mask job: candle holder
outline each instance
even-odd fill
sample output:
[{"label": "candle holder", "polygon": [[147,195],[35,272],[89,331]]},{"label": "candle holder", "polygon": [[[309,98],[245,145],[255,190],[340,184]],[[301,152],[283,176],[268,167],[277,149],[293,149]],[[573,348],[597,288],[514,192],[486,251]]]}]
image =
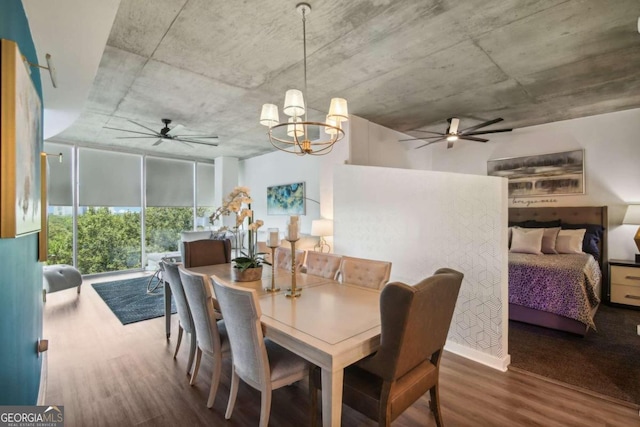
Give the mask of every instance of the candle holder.
[{"label": "candle holder", "polygon": [[301,292],[296,286],[296,277],[295,244],[298,239],[292,240],[287,239],[291,245],[291,258],[292,262],[291,273],[291,287],[285,292],[286,298],[296,298],[301,296]]},{"label": "candle holder", "polygon": [[265,287],[264,290],[268,292],[278,292],[282,289],[275,287],[275,249],[279,246],[268,246],[271,250],[271,264],[272,270],[271,283],[271,287]]}]

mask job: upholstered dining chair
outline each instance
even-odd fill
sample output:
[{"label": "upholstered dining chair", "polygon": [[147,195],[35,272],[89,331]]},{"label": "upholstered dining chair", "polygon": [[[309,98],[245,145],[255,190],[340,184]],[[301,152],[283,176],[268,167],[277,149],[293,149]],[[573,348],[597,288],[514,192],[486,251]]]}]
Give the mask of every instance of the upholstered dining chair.
[{"label": "upholstered dining chair", "polygon": [[235,405],[240,379],[255,389],[261,391],[261,407],[259,427],[267,427],[270,416],[272,390],[291,384],[307,377],[309,372],[309,363],[305,360],[268,339],[264,338],[260,321],[261,312],[256,291],[221,282],[215,275],[213,279],[215,294],[221,307],[224,317],[232,352],[233,365],[229,399],[225,418],[230,419]]},{"label": "upholstered dining chair", "polygon": [[323,253],[315,251],[307,251],[306,260],[306,273],[310,275],[318,276],[329,279],[334,279],[339,268],[343,256],[330,253]]},{"label": "upholstered dining chair", "polygon": [[187,373],[190,374],[197,345],[196,336],[192,315],[187,301],[179,271],[179,264],[163,259],[160,262],[164,271],[165,278],[164,279],[165,286],[169,285],[175,301],[179,320],[178,327],[178,337],[175,352],[173,358],[176,358],[182,341],[183,331],[190,335],[190,345],[189,356],[187,366]]},{"label": "upholstered dining chair", "polygon": [[187,300],[191,311],[197,338],[197,349],[194,367],[191,378],[190,385],[195,385],[203,352],[214,360],[210,390],[206,407],[211,408],[214,402],[221,374],[222,358],[230,355],[230,347],[226,329],[223,320],[217,320],[214,309],[211,281],[208,276],[188,271],[179,265],[179,273]]},{"label": "upholstered dining chair", "polygon": [[205,240],[187,241],[183,242],[184,248],[184,256],[183,263],[186,268],[196,267],[200,266],[222,264],[231,262],[231,241],[227,239],[220,240],[204,239]]},{"label": "upholstered dining chair", "polygon": [[[346,368],[344,374],[343,403],[377,421],[380,426],[387,426],[426,392],[430,391],[430,407],[438,427],[443,425],[439,402],[438,382],[440,361],[463,277],[463,273],[443,268],[414,286],[396,282],[386,285],[380,294],[381,330],[381,344],[376,353]],[[317,391],[321,386],[320,370],[315,367],[310,376],[312,426],[317,422]]]},{"label": "upholstered dining chair", "polygon": [[[291,270],[291,249],[284,247],[277,247],[274,254],[275,258],[275,262],[273,264],[275,268],[286,269]],[[296,271],[300,271],[304,264],[306,251],[304,250],[296,250]]]},{"label": "upholstered dining chair", "polygon": [[392,263],[390,262],[351,257],[343,256],[336,277],[340,282],[375,289],[381,289],[389,280]]}]

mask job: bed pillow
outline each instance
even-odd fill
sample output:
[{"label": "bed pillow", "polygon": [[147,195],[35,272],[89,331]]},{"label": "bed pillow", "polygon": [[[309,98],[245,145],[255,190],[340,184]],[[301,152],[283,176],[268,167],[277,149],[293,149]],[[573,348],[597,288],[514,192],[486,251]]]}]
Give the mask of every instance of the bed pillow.
[{"label": "bed pillow", "polygon": [[552,228],[544,228],[544,231],[541,246],[541,252],[544,254],[556,254],[558,253],[555,248],[556,246],[556,242],[558,234],[561,229],[560,227],[556,227]]},{"label": "bed pillow", "polygon": [[543,234],[544,234],[544,229],[538,228],[527,229],[527,228],[514,227],[512,231],[512,240],[510,252],[519,253],[526,253],[540,255],[542,254],[541,250]]},{"label": "bed pillow", "polygon": [[603,237],[604,231],[604,227],[598,224],[562,224],[562,229],[585,229],[586,231],[583,240],[583,244],[582,248],[583,252],[593,255],[597,261],[600,257],[599,245]]},{"label": "bed pillow", "polygon": [[556,241],[556,245],[555,249],[558,253],[563,254],[583,253],[582,248],[583,240],[586,230],[587,229],[583,229],[571,230],[564,229],[559,231]]}]

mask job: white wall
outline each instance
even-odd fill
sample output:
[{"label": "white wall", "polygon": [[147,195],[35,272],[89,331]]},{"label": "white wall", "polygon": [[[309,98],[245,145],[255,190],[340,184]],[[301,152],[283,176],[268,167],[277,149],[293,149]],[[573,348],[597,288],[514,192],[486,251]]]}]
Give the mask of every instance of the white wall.
[{"label": "white wall", "polygon": [[559,152],[584,148],[585,161],[586,194],[574,196],[554,196],[552,203],[536,203],[543,198],[526,198],[514,200],[510,198],[510,206],[523,206],[527,203],[534,203],[538,206],[594,206],[607,205],[609,219],[608,242],[609,257],[617,259],[632,259],[637,251],[633,239],[637,226],[621,225],[627,203],[640,202],[640,127],[640,108],[624,111],[552,123],[519,129],[509,133],[489,135],[490,142],[485,144],[463,141],[456,142],[454,148],[447,150],[445,144],[436,144],[426,149],[432,152],[434,170],[487,175],[487,160]]},{"label": "white wall", "polygon": [[413,284],[431,275],[440,267],[449,267],[465,273],[465,277],[448,337],[447,349],[494,367],[504,370],[509,362],[507,343],[507,181],[501,178],[414,170],[345,165],[336,167],[334,181],[334,213],[335,251],[341,254],[373,259],[392,261],[391,279]]}]

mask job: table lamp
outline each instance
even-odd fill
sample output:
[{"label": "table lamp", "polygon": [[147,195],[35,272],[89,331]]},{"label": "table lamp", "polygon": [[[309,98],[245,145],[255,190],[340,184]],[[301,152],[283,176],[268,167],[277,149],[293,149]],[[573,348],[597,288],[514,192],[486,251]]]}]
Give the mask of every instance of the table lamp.
[{"label": "table lamp", "polygon": [[[635,204],[633,205],[628,205],[624,218],[622,223],[632,225],[640,225],[640,204]],[[635,235],[634,239],[639,251],[640,251],[640,226]],[[640,262],[640,254],[635,254],[635,260],[637,263]]]},{"label": "table lamp", "polygon": [[331,248],[324,238],[324,237],[333,235],[333,221],[326,219],[321,219],[317,220],[313,220],[311,228],[311,236],[320,236],[319,242],[314,246],[314,250],[321,252],[324,252],[324,248],[327,247],[327,252],[331,252]]}]

